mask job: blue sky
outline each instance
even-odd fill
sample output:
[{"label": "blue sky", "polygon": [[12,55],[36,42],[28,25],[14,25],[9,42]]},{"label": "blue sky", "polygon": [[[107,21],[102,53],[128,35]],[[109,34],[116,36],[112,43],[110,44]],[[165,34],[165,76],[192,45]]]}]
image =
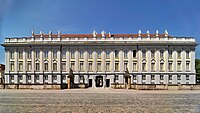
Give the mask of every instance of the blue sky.
[{"label": "blue sky", "polygon": [[[200,42],[200,1],[198,0],[0,0],[0,43],[3,43],[5,37],[13,37],[30,36],[32,28],[37,34],[41,30],[47,33],[51,30],[54,34],[59,30],[63,33],[92,33],[93,30],[95,30],[99,33],[103,30],[113,33],[137,33],[140,29],[146,33],[146,29],[154,33],[158,29],[160,33],[163,33],[166,28],[170,35],[179,36],[190,36],[195,37],[198,42]],[[4,63],[4,48],[0,46],[0,50],[1,56],[0,63]],[[196,58],[200,58],[199,45],[196,49]]]}]

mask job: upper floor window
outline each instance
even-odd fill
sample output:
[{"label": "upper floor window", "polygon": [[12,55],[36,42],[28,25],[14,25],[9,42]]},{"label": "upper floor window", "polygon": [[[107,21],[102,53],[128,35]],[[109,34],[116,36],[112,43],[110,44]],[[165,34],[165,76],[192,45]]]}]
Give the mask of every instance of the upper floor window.
[{"label": "upper floor window", "polygon": [[44,58],[47,59],[48,57],[48,50],[45,50],[44,53]]},{"label": "upper floor window", "polygon": [[28,61],[27,64],[27,71],[31,71],[31,61]]},{"label": "upper floor window", "polygon": [[146,71],[146,63],[142,63],[142,71]]},{"label": "upper floor window", "polygon": [[124,62],[124,70],[127,70],[128,66],[128,62]]},{"label": "upper floor window", "polygon": [[44,70],[47,71],[48,71],[48,63],[44,63]]},{"label": "upper floor window", "polygon": [[172,71],[172,62],[169,62],[168,69],[169,67],[169,71]]},{"label": "upper floor window", "polygon": [[115,62],[115,71],[119,71],[119,62]]},{"label": "upper floor window", "polygon": [[71,58],[74,59],[75,57],[75,51],[72,50],[71,53]]},{"label": "upper floor window", "polygon": [[186,71],[189,71],[189,68],[190,62],[186,62]]},{"label": "upper floor window", "polygon": [[66,61],[62,61],[62,71],[66,71]]},{"label": "upper floor window", "polygon": [[181,57],[181,50],[179,50],[177,52],[178,56],[177,56],[179,60]]},{"label": "upper floor window", "polygon": [[137,69],[137,62],[133,62],[133,71],[136,71]]},{"label": "upper floor window", "polygon": [[89,61],[89,71],[92,71],[92,61]]},{"label": "upper floor window", "polygon": [[115,58],[119,58],[119,50],[115,50]]},{"label": "upper floor window", "polygon": [[56,59],[57,57],[57,50],[53,50],[53,58]]},{"label": "upper floor window", "polygon": [[57,63],[53,63],[53,71],[57,71]]},{"label": "upper floor window", "polygon": [[66,57],[66,51],[64,50],[62,50],[62,58],[65,59]]},{"label": "upper floor window", "polygon": [[136,58],[137,51],[135,50],[133,50],[133,58]]},{"label": "upper floor window", "polygon": [[178,62],[177,65],[177,70],[180,71],[181,71],[181,62]]},{"label": "upper floor window", "polygon": [[10,58],[13,59],[14,59],[14,51],[10,51]]},{"label": "upper floor window", "polygon": [[142,50],[142,58],[146,58],[146,50]]},{"label": "upper floor window", "polygon": [[172,50],[170,50],[168,51],[169,57],[170,58],[172,58]]},{"label": "upper floor window", "polygon": [[97,52],[97,58],[100,59],[101,59],[101,51],[99,49]]},{"label": "upper floor window", "polygon": [[124,50],[124,58],[126,58],[127,60],[128,56],[128,50]]},{"label": "upper floor window", "polygon": [[97,63],[97,71],[101,71],[101,62],[99,60]]},{"label": "upper floor window", "polygon": [[40,52],[37,48],[36,53],[36,58],[38,59],[40,57],[39,54]]},{"label": "upper floor window", "polygon": [[151,50],[151,58],[155,58],[155,50]]},{"label": "upper floor window", "polygon": [[84,54],[82,53],[84,53],[81,49],[80,54],[80,58],[83,59],[84,58]]},{"label": "upper floor window", "polygon": [[160,58],[164,58],[164,50],[160,50]]},{"label": "upper floor window", "polygon": [[27,58],[30,59],[31,59],[31,50],[28,50],[27,53]]},{"label": "upper floor window", "polygon": [[17,53],[19,53],[19,59],[23,59],[23,51],[21,50]]},{"label": "upper floor window", "polygon": [[186,50],[186,58],[189,59],[189,55],[190,51],[188,50]]},{"label": "upper floor window", "polygon": [[23,71],[23,62],[21,60],[19,63],[19,71]]},{"label": "upper floor window", "polygon": [[14,61],[11,61],[10,64],[10,71],[14,71]]},{"label": "upper floor window", "polygon": [[40,69],[40,64],[38,63],[36,63],[36,71],[39,71]]},{"label": "upper floor window", "polygon": [[109,59],[110,57],[110,51],[108,50],[106,50],[106,59]]},{"label": "upper floor window", "polygon": [[80,71],[83,71],[84,69],[84,62],[82,60],[80,63]]},{"label": "upper floor window", "polygon": [[109,71],[110,69],[110,62],[108,60],[106,63],[106,71]]},{"label": "upper floor window", "polygon": [[71,69],[74,70],[75,68],[75,62],[73,61],[71,61]]}]

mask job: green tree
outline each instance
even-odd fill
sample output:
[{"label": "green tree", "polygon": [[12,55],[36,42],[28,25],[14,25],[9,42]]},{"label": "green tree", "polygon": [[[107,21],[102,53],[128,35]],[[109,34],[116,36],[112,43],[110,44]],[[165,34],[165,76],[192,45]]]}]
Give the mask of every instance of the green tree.
[{"label": "green tree", "polygon": [[200,84],[200,59],[195,59],[195,63],[196,75],[196,79],[198,84]]}]

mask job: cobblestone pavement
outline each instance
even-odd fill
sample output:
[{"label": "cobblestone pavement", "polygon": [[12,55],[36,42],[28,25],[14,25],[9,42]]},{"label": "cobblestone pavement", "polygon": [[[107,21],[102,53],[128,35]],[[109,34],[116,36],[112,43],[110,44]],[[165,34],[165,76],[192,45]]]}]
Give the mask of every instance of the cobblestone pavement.
[{"label": "cobblestone pavement", "polygon": [[200,112],[200,91],[180,90],[182,91],[172,90],[150,91],[151,90],[145,91],[132,90],[116,89],[73,89],[71,90],[0,90],[0,113],[4,113],[10,112],[8,113],[36,112],[55,113],[59,112],[63,113],[67,113],[76,112],[74,113],[83,112],[96,113],[98,112],[103,113],[111,112],[118,113],[116,112],[124,113],[122,112],[133,113],[162,113],[162,112],[166,113],[175,112],[182,113],[187,112],[185,113],[192,112]]}]

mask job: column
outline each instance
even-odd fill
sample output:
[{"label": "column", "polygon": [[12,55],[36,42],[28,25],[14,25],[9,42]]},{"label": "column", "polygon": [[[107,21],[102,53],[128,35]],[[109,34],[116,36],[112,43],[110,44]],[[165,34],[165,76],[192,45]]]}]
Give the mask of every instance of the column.
[{"label": "column", "polygon": [[75,52],[75,72],[78,72],[79,70],[79,53],[77,49]]},{"label": "column", "polygon": [[128,68],[129,72],[132,72],[133,70],[133,54],[132,50],[129,50],[128,55]]},{"label": "column", "polygon": [[101,68],[102,72],[105,72],[106,71],[105,67],[106,69],[106,56],[105,51],[102,51],[101,56],[102,60],[101,64]]},{"label": "column", "polygon": [[120,50],[119,53],[119,70],[120,72],[124,72],[124,59],[123,61],[124,57],[123,54],[123,50]]},{"label": "column", "polygon": [[18,51],[15,47],[14,52],[14,62],[15,60],[14,65],[15,63],[14,68],[15,72],[18,72]]},{"label": "column", "polygon": [[8,48],[6,46],[5,49],[5,73],[8,73],[10,70],[10,52]]},{"label": "column", "polygon": [[92,68],[93,72],[95,72],[97,71],[97,52],[95,50],[93,53],[93,70]]},{"label": "column", "polygon": [[48,68],[51,73],[52,70],[52,64],[53,66],[52,61],[52,50],[53,49],[49,48],[48,55],[49,63],[48,64]]},{"label": "column", "polygon": [[146,64],[147,68],[146,66],[147,72],[151,72],[151,51],[148,49],[146,52],[146,56],[147,54],[146,59],[147,63]]},{"label": "column", "polygon": [[138,71],[138,72],[142,72],[142,53],[141,49],[139,50],[138,51],[138,59],[137,57],[138,64],[137,62],[138,69],[137,67]]},{"label": "column", "polygon": [[[181,64],[181,68],[182,72],[186,72],[186,51],[184,49],[181,53],[181,60],[182,60]],[[182,75],[181,74],[181,76],[182,76]],[[181,80],[182,80],[182,79],[181,78]]]},{"label": "column", "polygon": [[191,72],[194,73],[195,73],[195,48],[193,48],[190,53],[190,61],[191,59],[190,63],[191,61],[191,67],[190,65],[191,69]]},{"label": "column", "polygon": [[31,69],[32,67],[32,72],[36,71],[35,70],[35,52],[34,51],[36,50],[32,49],[31,54],[31,59],[32,63],[31,61],[32,64]]},{"label": "column", "polygon": [[[177,72],[177,50],[175,50],[172,55],[173,59],[173,67],[172,65],[173,69],[173,72]],[[172,79],[173,81],[173,76]]]},{"label": "column", "polygon": [[92,88],[96,88],[96,80],[95,82],[96,76],[94,74],[92,77]]},{"label": "column", "polygon": [[56,63],[58,63],[57,70],[59,73],[61,70],[61,60],[62,62],[61,55],[60,47],[57,51],[57,58],[58,62]]},{"label": "column", "polygon": [[27,60],[26,55],[26,49],[23,49],[23,72],[26,72],[27,68],[27,64],[26,66],[27,62],[26,58]]},{"label": "column", "polygon": [[88,75],[84,75],[84,82],[85,84],[89,84],[89,79]]},{"label": "column", "polygon": [[43,70],[44,61],[43,54],[43,50],[44,49],[40,48],[40,53],[39,58],[40,56],[39,60],[40,58],[40,72],[43,72],[44,68]]},{"label": "column", "polygon": [[165,72],[169,72],[169,66],[168,68],[169,61],[168,63],[169,57],[168,49],[166,49],[164,53],[164,68]]},{"label": "column", "polygon": [[103,88],[107,87],[106,86],[106,75],[103,75]]},{"label": "column", "polygon": [[160,50],[156,50],[155,55],[155,62],[156,60],[155,64],[155,68],[156,72],[159,72],[160,70],[160,59],[161,61],[160,56]]},{"label": "column", "polygon": [[88,72],[89,70],[88,58],[88,54],[87,51],[84,51],[84,72]]},{"label": "column", "polygon": [[66,52],[66,62],[67,60],[66,69],[67,67],[66,71],[69,72],[70,66],[70,51],[68,49]]},{"label": "column", "polygon": [[114,70],[114,62],[115,64],[114,59],[114,52],[113,49],[110,53],[110,70],[113,74]]}]

